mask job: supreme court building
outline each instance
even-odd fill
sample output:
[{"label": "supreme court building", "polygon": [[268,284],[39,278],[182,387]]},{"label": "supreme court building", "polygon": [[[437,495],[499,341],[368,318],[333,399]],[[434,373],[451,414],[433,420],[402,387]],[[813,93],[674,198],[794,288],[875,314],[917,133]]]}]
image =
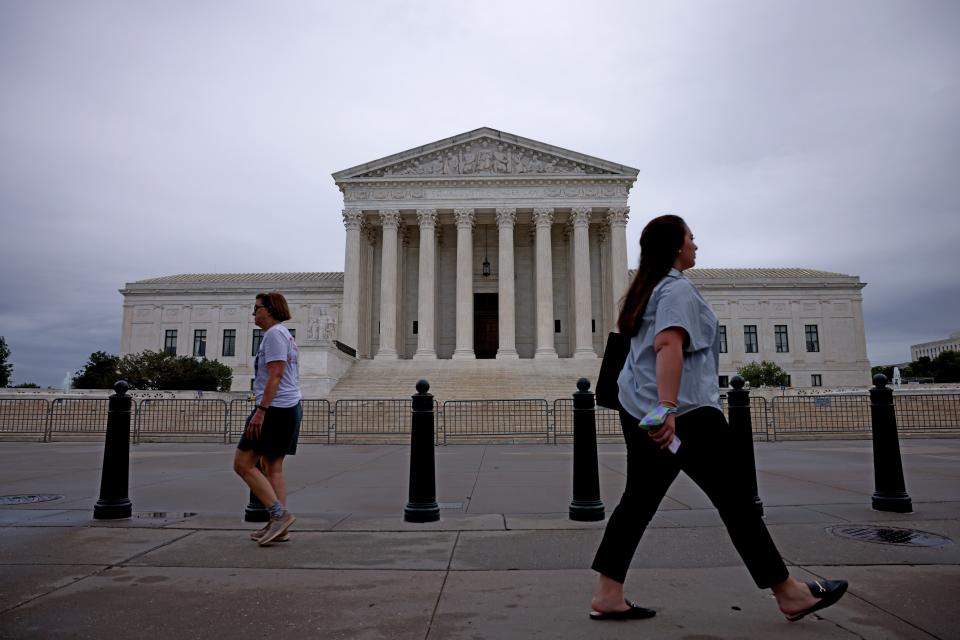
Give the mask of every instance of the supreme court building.
[{"label": "supreme court building", "polygon": [[[353,359],[334,346],[337,342],[355,350],[357,358],[376,362],[492,359],[507,365],[515,360],[597,360],[628,283],[627,244],[628,195],[638,175],[637,169],[484,127],[333,174],[344,200],[345,262],[343,273],[253,274],[197,274],[170,276],[128,283],[124,289],[123,353],[165,349],[180,354],[217,358],[234,368],[234,389],[248,388],[258,333],[246,309],[255,291],[276,289],[286,294],[294,317],[288,323],[301,347],[301,375],[307,396],[323,396],[350,370]],[[864,285],[854,276],[802,269],[692,269],[688,273],[721,318],[721,385],[743,363],[764,358],[780,363],[796,386],[862,386],[869,380],[860,292]]]}]

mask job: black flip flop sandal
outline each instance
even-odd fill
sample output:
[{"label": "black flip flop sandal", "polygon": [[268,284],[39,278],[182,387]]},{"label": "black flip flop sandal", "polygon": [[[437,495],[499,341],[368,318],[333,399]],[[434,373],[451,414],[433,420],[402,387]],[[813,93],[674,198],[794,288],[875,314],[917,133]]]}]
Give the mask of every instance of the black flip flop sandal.
[{"label": "black flip flop sandal", "polygon": [[593,620],[632,620],[647,619],[656,615],[655,610],[642,607],[631,601],[624,599],[629,609],[622,611],[606,612],[590,611],[590,617]]},{"label": "black flip flop sandal", "polygon": [[841,580],[825,580],[806,583],[812,594],[815,598],[818,598],[818,602],[812,606],[802,611],[792,615],[786,616],[788,621],[794,622],[799,620],[812,613],[830,606],[836,603],[845,593],[848,587],[847,581]]}]

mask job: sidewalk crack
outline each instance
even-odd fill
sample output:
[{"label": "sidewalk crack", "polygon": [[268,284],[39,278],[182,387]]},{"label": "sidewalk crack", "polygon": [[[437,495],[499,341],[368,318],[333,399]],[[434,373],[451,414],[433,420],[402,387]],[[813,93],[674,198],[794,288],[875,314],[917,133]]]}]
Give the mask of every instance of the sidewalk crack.
[{"label": "sidewalk crack", "polygon": [[483,451],[481,455],[481,459],[478,465],[475,480],[467,497],[467,503],[464,511],[465,515],[468,512],[472,502],[472,498],[475,492],[477,484],[478,484],[482,468],[486,453],[488,450],[488,445],[484,445]]},{"label": "sidewalk crack", "polygon": [[457,530],[457,535],[454,541],[440,588],[437,595],[424,638],[424,640],[428,640],[432,631],[441,599],[444,592],[447,580],[450,574],[453,558],[460,538],[461,532]]}]

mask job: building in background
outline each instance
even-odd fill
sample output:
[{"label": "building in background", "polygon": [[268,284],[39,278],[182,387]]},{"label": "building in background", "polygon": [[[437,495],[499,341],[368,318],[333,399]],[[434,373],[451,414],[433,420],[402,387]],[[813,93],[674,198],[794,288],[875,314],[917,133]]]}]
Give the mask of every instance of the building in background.
[{"label": "building in background", "polygon": [[948,350],[960,352],[960,332],[955,332],[945,339],[929,342],[911,345],[911,357],[912,361],[916,361],[925,356],[933,359],[943,352]]},{"label": "building in background", "polygon": [[[262,290],[279,290],[287,297],[294,318],[287,322],[301,348],[301,382],[307,397],[324,397],[351,368],[354,359],[335,346],[335,340],[389,370],[390,363],[404,360],[473,362],[490,359],[489,367],[508,367],[519,360],[579,360],[585,372],[598,369],[606,334],[615,325],[617,302],[628,286],[627,241],[628,196],[638,170],[485,127],[338,172],[333,177],[344,197],[345,273],[213,274],[176,275],[128,283],[124,289],[122,354],[150,349],[218,359],[234,369],[234,390],[249,388],[258,336],[251,316],[253,295]],[[693,269],[688,272],[716,311],[722,328],[721,387],[746,362],[764,359],[778,363],[790,375],[793,386],[863,386],[869,381],[859,278],[854,276],[802,269]]]}]

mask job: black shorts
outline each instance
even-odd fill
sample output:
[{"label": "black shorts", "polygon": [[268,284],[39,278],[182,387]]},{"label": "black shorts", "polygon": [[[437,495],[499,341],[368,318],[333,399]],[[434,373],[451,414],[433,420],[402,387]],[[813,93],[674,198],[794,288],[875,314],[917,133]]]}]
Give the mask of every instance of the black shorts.
[{"label": "black shorts", "polygon": [[242,451],[252,450],[259,455],[271,458],[275,458],[296,453],[297,443],[302,415],[302,407],[299,403],[291,408],[272,407],[267,408],[258,439],[252,439],[247,436],[247,427],[254,414],[256,409],[246,418],[244,433],[236,447]]}]

